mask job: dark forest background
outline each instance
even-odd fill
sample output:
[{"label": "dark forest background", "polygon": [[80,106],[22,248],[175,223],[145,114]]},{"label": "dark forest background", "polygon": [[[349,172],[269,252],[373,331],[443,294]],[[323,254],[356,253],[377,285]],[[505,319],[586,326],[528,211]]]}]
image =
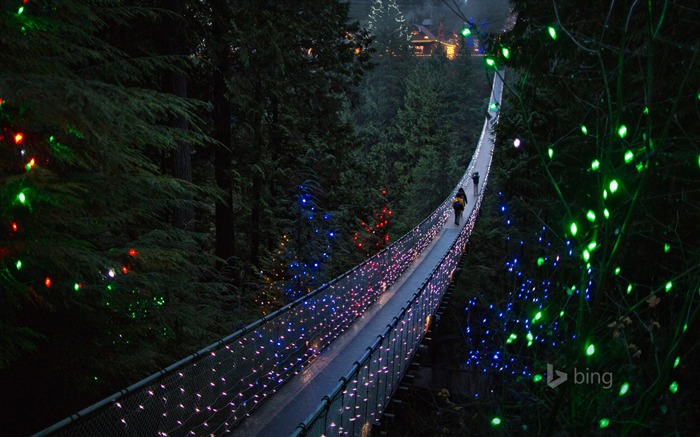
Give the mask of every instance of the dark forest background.
[{"label": "dark forest background", "polygon": [[[419,222],[451,191],[470,159],[484,119],[492,75],[506,74],[491,181],[451,305],[454,311],[438,329],[452,339],[433,349],[457,372],[480,375],[475,385],[437,385],[417,395],[389,430],[396,435],[631,435],[691,435],[698,429],[697,336],[700,200],[700,71],[698,59],[700,11],[692,1],[492,2],[367,0],[348,3],[324,0],[275,1],[167,0],[5,0],[0,9],[0,405],[3,435],[24,435],[37,431],[157,371],[317,287],[385,247]],[[415,58],[407,44],[410,26],[426,19],[455,33],[467,25],[486,49],[485,56]],[[581,369],[614,373],[611,388],[569,383],[553,389],[546,385],[546,364],[566,372]]]}]

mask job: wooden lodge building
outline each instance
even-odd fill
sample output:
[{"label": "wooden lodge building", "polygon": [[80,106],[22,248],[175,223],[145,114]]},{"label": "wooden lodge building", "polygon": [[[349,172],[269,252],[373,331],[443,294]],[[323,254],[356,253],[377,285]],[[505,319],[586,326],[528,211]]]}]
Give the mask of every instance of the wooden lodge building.
[{"label": "wooden lodge building", "polygon": [[[413,24],[411,30],[411,37],[409,44],[412,48],[416,56],[430,56],[441,45],[448,59],[453,59],[459,52],[458,48],[462,45],[460,37],[454,31],[446,35],[441,22],[439,26],[438,35],[433,34],[429,28],[430,24],[430,20],[424,20],[423,24]],[[478,53],[478,40],[473,38],[469,40],[473,46],[469,48],[469,52]]]}]

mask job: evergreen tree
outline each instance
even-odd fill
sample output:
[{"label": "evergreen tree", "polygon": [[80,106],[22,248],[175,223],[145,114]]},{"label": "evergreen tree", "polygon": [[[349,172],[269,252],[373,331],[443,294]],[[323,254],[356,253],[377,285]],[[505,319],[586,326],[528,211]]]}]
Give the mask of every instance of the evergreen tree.
[{"label": "evergreen tree", "polygon": [[403,217],[404,229],[408,230],[417,224],[433,210],[436,206],[452,189],[464,170],[457,152],[457,146],[454,133],[456,128],[447,117],[447,88],[450,84],[445,80],[446,72],[449,67],[443,53],[438,53],[431,59],[418,61],[407,77],[407,91],[403,105],[398,114],[397,127],[403,140],[399,150],[400,159],[396,162],[393,172],[397,179],[401,180],[404,188],[404,196],[401,201],[402,209],[411,212]]},{"label": "evergreen tree", "polygon": [[[203,235],[170,226],[173,211],[201,207],[211,196],[210,190],[161,172],[160,160],[183,144],[203,144],[208,140],[201,132],[184,130],[169,122],[181,116],[194,127],[199,104],[152,88],[156,76],[179,70],[173,59],[142,53],[140,57],[127,56],[117,36],[133,22],[157,18],[155,10],[87,0],[74,0],[57,3],[40,1],[24,2],[0,9],[1,68],[0,75],[0,199],[0,292],[2,307],[0,346],[4,432],[24,434],[55,421],[160,368],[220,334],[215,323],[229,318],[218,310],[218,289],[200,282],[212,264]],[[37,421],[36,411],[46,411]]]},{"label": "evergreen tree", "polygon": [[[481,275],[476,265],[465,268],[474,282],[468,306],[466,364],[491,378],[490,392],[473,393],[484,401],[471,403],[479,418],[464,423],[472,431],[487,433],[492,428],[511,434],[574,435],[686,434],[697,428],[698,391],[692,363],[697,362],[697,305],[699,251],[697,177],[699,161],[696,141],[700,127],[696,112],[700,71],[695,54],[699,42],[677,23],[696,24],[700,18],[687,2],[653,4],[595,2],[584,5],[571,1],[549,4],[516,0],[518,18],[515,28],[495,45],[489,64],[501,70],[506,67],[509,86],[497,129],[499,141],[490,191],[494,194],[483,207],[501,228],[484,230],[481,240],[473,241],[474,264],[481,264],[489,252],[503,261]],[[560,371],[568,374],[568,381],[558,380]]]}]

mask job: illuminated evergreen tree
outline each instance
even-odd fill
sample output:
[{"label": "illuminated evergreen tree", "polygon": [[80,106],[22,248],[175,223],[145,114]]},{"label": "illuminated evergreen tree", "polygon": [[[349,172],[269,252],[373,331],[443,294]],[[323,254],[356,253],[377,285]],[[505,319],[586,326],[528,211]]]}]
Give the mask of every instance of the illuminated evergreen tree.
[{"label": "illuminated evergreen tree", "polygon": [[[336,238],[332,212],[321,210],[320,205],[320,185],[316,182],[308,179],[300,185],[289,207],[289,218],[282,223],[284,233],[276,251],[271,258],[267,271],[267,281],[265,293],[260,302],[266,311],[270,308],[275,308],[303,296],[328,281],[328,268]],[[275,197],[274,201],[280,201],[281,197]]]},{"label": "illuminated evergreen tree", "polygon": [[[149,371],[155,371],[216,335],[215,319],[226,316],[217,309],[217,289],[200,282],[212,264],[203,235],[171,226],[171,212],[183,208],[193,210],[212,198],[208,189],[162,173],[160,162],[182,143],[202,144],[208,139],[196,130],[185,131],[169,124],[177,116],[195,122],[199,104],[158,91],[153,85],[157,76],[183,67],[169,58],[156,56],[128,57],[119,44],[118,32],[128,30],[128,23],[158,16],[154,10],[125,7],[119,2],[71,0],[63,2],[19,1],[11,7],[4,3],[0,13],[0,149],[0,357],[0,374],[4,387],[2,399],[4,430],[27,435],[29,428],[46,425],[95,401]],[[28,420],[24,412],[52,410],[39,420]]]},{"label": "illuminated evergreen tree", "polygon": [[379,196],[372,196],[379,204],[377,208],[373,209],[372,215],[360,223],[361,231],[355,232],[353,239],[355,245],[359,251],[365,255],[365,257],[373,255],[380,251],[391,243],[391,233],[393,225],[392,211],[387,199],[387,189],[382,189]]}]

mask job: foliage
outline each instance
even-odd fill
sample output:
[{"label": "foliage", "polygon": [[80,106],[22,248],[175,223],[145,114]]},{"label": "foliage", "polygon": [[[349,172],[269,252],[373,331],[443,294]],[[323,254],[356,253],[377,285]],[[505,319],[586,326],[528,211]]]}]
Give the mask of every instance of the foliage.
[{"label": "foliage", "polygon": [[[210,140],[199,130],[184,131],[169,124],[173,117],[184,117],[195,127],[201,104],[164,93],[154,86],[157,75],[180,68],[183,62],[154,52],[135,57],[126,54],[115,35],[128,28],[130,21],[153,20],[159,15],[155,10],[126,6],[118,2],[75,0],[60,3],[33,1],[0,10],[1,70],[0,75],[0,155],[0,288],[2,331],[1,347],[5,431],[27,433],[14,426],[37,427],[64,416],[177,359],[221,334],[217,322],[232,321],[220,308],[222,287],[203,278],[210,277],[214,259],[208,254],[206,235],[170,225],[173,210],[185,205],[199,209],[211,202],[215,192],[206,186],[171,177],[159,164],[183,141],[201,146]],[[55,396],[71,391],[60,407],[38,420],[27,420],[26,413],[46,409],[44,402],[55,404]]]},{"label": "foliage", "polygon": [[[467,429],[480,433],[571,435],[685,434],[697,429],[698,390],[692,363],[697,362],[698,269],[698,148],[697,85],[700,74],[697,58],[698,40],[681,29],[700,19],[688,2],[596,2],[583,4],[567,1],[555,4],[515,1],[518,19],[513,31],[492,40],[492,57],[499,72],[507,69],[508,88],[497,128],[498,146],[483,217],[499,222],[501,230],[477,226],[482,232],[472,240],[470,280],[464,357],[467,369],[482,372],[493,378],[492,392],[470,393],[479,396],[476,416],[462,417]],[[501,262],[484,271],[476,266],[493,257]],[[558,371],[568,374],[568,380],[555,387]],[[503,48],[511,49],[506,59]]]}]

